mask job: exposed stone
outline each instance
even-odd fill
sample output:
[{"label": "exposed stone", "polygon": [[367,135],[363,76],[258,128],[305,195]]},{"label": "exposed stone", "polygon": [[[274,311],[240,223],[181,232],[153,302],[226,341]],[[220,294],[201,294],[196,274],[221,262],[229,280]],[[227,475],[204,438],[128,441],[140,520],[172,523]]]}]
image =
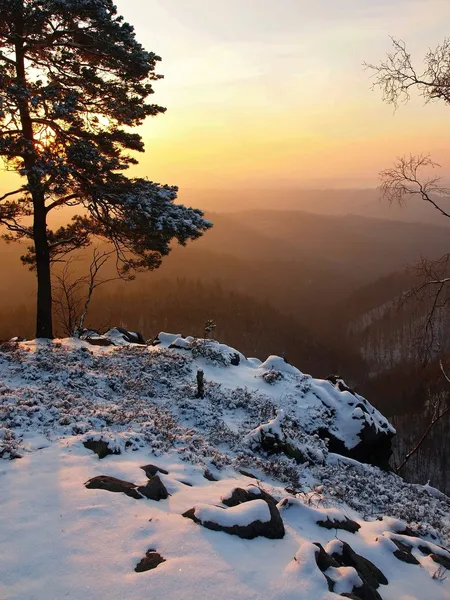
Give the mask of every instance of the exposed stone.
[{"label": "exposed stone", "polygon": [[140,467],[144,471],[146,475],[149,479],[155,475],[159,472],[168,476],[169,472],[162,468],[152,464],[148,464]]},{"label": "exposed stone", "polygon": [[158,553],[153,549],[149,549],[146,553],[145,557],[141,559],[141,560],[135,568],[135,572],[144,572],[155,568],[166,560]]},{"label": "exposed stone", "polygon": [[347,531],[351,533],[355,533],[359,530],[361,526],[356,522],[352,520],[345,516],[345,520],[336,520],[328,518],[324,520],[317,521],[317,525],[325,528],[330,530],[335,529],[341,529]]},{"label": "exposed stone", "polygon": [[131,332],[121,327],[115,327],[109,330],[103,335],[108,339],[114,343],[114,338],[118,339],[117,338],[119,333],[125,342],[132,344],[146,345],[146,341],[140,332]]},{"label": "exposed stone", "polygon": [[395,435],[389,431],[379,430],[372,424],[365,423],[358,435],[361,440],[357,445],[350,449],[345,446],[344,442],[331,433],[328,429],[320,428],[316,432],[321,439],[328,439],[328,447],[330,452],[354,459],[360,462],[370,464],[378,467],[386,471],[392,471],[389,461],[392,454],[392,439]]},{"label": "exposed stone", "polygon": [[347,543],[343,542],[341,553],[334,553],[330,556],[319,543],[314,543],[319,549],[315,557],[318,568],[321,570],[325,577],[330,591],[334,591],[334,580],[325,572],[331,567],[338,568],[343,566],[352,567],[356,570],[362,582],[361,586],[355,587],[349,592],[341,594],[344,597],[350,598],[354,600],[383,600],[376,589],[381,584],[388,584],[387,580],[379,569],[368,560],[361,556],[355,553]]},{"label": "exposed stone", "polygon": [[207,469],[206,469],[203,474],[204,478],[208,480],[208,481],[215,482],[219,480]]},{"label": "exposed stone", "polygon": [[394,538],[391,538],[391,541],[397,546],[397,550],[393,553],[395,557],[402,561],[406,563],[413,564],[417,565],[421,563],[417,560],[414,556],[411,551],[412,547],[409,545],[398,540]]},{"label": "exposed stone", "polygon": [[253,539],[260,536],[272,539],[280,539],[284,537],[285,532],[283,522],[275,506],[268,503],[272,519],[270,521],[264,522],[257,520],[245,525],[223,526],[211,521],[200,521],[195,514],[195,508],[190,509],[183,514],[184,517],[192,519],[196,523],[201,525],[209,529],[217,531],[222,531],[231,535],[235,535],[244,539]]},{"label": "exposed stone", "polygon": [[354,567],[363,581],[376,590],[380,584],[387,585],[388,581],[382,572],[369,560],[355,552],[348,543],[342,541],[342,549],[340,553],[333,553],[332,558],[338,562],[340,566]]},{"label": "exposed stone", "polygon": [[113,345],[112,341],[104,337],[104,336],[99,335],[97,336],[90,336],[85,338],[84,341],[85,341],[90,344],[96,346],[108,346]]},{"label": "exposed stone", "polygon": [[450,558],[447,557],[441,554],[433,553],[429,555],[432,560],[446,569],[450,571]]},{"label": "exposed stone", "polygon": [[99,489],[117,493],[123,493],[130,497],[137,499],[142,499],[142,495],[137,490],[137,485],[133,483],[118,479],[114,477],[104,475],[100,475],[92,478],[84,484],[87,489]]},{"label": "exposed stone", "polygon": [[258,493],[251,492],[242,488],[234,488],[230,496],[220,499],[226,506],[231,507],[236,506],[245,502],[251,501],[259,498],[265,500],[266,502],[274,504],[276,506],[277,502],[272,496],[263,490],[257,487]]},{"label": "exposed stone", "polygon": [[258,479],[258,477],[250,472],[247,471],[243,469],[240,469],[239,472],[240,473],[245,476],[254,479]]},{"label": "exposed stone", "polygon": [[328,568],[332,567],[337,568],[341,566],[333,557],[328,554],[320,543],[314,542],[314,545],[318,547],[319,551],[315,555],[316,563],[319,568],[324,573]]},{"label": "exposed stone", "polygon": [[100,439],[101,440],[89,439],[83,442],[83,444],[87,449],[91,450],[98,455],[99,459],[102,459],[109,455],[117,455],[121,453],[119,449],[111,449],[107,441]]},{"label": "exposed stone", "polygon": [[169,495],[167,490],[158,475],[154,475],[156,476],[151,477],[145,486],[138,486],[137,491],[147,498],[155,501],[159,501],[168,498]]},{"label": "exposed stone", "polygon": [[237,352],[230,354],[230,364],[233,366],[238,366],[240,363],[240,357],[238,353]]}]

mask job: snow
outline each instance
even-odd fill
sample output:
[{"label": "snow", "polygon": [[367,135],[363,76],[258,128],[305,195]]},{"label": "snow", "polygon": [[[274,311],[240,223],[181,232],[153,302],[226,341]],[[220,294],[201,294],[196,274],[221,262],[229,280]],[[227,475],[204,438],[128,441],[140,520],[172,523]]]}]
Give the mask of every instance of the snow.
[{"label": "snow", "polygon": [[271,518],[270,511],[267,502],[256,499],[254,501],[238,505],[234,507],[223,509],[218,507],[205,505],[195,505],[195,516],[202,522],[212,522],[225,527],[231,527],[235,525],[240,526],[245,526],[250,524],[255,521],[265,522],[269,522]]},{"label": "snow", "polygon": [[[351,448],[366,418],[379,427],[388,422],[364,399],[303,373],[276,356],[261,364],[218,342],[160,333],[158,346],[97,347],[78,339],[10,343],[0,347],[0,452],[6,460],[0,461],[0,599],[5,600],[141,600],[150,596],[155,599],[276,600],[334,600],[360,583],[353,567],[328,568],[326,574],[336,585],[331,593],[324,575],[316,565],[317,542],[330,554],[342,552],[343,542],[376,565],[390,582],[377,590],[384,600],[450,600],[450,579],[437,576],[439,565],[419,549],[425,544],[432,553],[450,556],[440,547],[449,541],[450,500],[432,487],[405,483],[397,476],[327,452],[326,443],[313,433],[314,425],[330,426]],[[275,498],[286,530],[284,539],[272,540],[261,537],[249,540],[206,528],[181,515],[193,507],[199,521],[214,521],[226,527],[270,520],[268,504],[259,497],[262,489]],[[148,481],[141,466],[153,463],[169,472],[158,475],[170,496],[158,502],[85,487],[84,483],[96,475],[107,475],[143,486]],[[283,455],[269,456],[247,444],[252,433],[269,430],[308,452],[309,462],[301,465]],[[166,560],[154,570],[138,574],[133,569],[151,548]],[[394,539],[408,543],[420,565],[405,564],[394,557]],[[229,509],[221,504],[237,487],[246,489],[254,499]],[[361,525],[356,533],[318,526],[320,520],[344,521],[347,517]],[[102,460],[82,444],[88,439],[103,440],[113,452]],[[196,372],[201,368],[205,375],[205,398],[196,398]],[[270,384],[261,375],[270,370],[283,375]],[[219,481],[210,481],[203,475],[208,468]],[[183,339],[184,348],[168,348]],[[256,474],[257,479],[248,478],[240,470]],[[404,534],[407,525],[418,538]],[[239,356],[239,365],[229,362]]]}]

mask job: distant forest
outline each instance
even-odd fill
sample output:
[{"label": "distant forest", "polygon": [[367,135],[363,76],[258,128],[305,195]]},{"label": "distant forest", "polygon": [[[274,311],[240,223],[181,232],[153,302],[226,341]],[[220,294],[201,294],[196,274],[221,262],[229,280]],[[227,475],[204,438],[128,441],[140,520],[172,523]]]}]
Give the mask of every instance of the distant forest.
[{"label": "distant forest", "polygon": [[[448,251],[448,229],[430,225],[381,220],[359,216],[321,216],[299,211],[254,210],[207,215],[216,225],[203,238],[186,248],[176,248],[157,271],[138,275],[133,282],[113,281],[96,290],[85,325],[98,329],[120,326],[139,331],[149,340],[162,331],[203,337],[205,321],[212,318],[217,325],[212,336],[250,356],[264,359],[270,354],[279,354],[303,371],[317,377],[338,374],[393,420],[399,432],[395,460],[411,447],[429,418],[430,398],[443,391],[437,367],[433,360],[423,369],[416,338],[421,319],[421,307],[397,308],[398,297],[415,282],[414,273],[406,268],[424,254],[433,259]],[[34,324],[34,276],[19,264],[20,247],[2,246],[2,277],[0,292],[4,289],[0,306],[0,339],[16,336],[32,337]],[[450,492],[450,466],[442,451],[449,442],[449,428],[443,422],[405,470],[405,476],[422,480],[427,472],[434,485]],[[89,255],[84,255],[73,266],[73,277],[80,277],[88,269]],[[100,276],[114,276],[114,266],[111,262]],[[64,335],[63,325],[55,323],[57,335]],[[442,322],[443,331],[448,331],[448,323]]]}]

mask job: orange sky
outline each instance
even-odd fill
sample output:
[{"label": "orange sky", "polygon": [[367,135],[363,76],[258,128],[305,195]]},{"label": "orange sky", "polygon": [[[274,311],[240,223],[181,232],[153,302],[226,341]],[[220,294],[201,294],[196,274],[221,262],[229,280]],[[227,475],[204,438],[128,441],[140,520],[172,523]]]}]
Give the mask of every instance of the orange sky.
[{"label": "orange sky", "polygon": [[118,8],[135,27],[143,44],[163,57],[160,69],[166,78],[157,84],[154,99],[168,108],[167,113],[149,121],[142,129],[148,149],[137,172],[153,179],[188,187],[211,187],[302,185],[376,185],[378,171],[390,165],[396,155],[411,152],[431,152],[442,165],[450,165],[447,141],[450,109],[438,104],[423,106],[423,100],[417,97],[394,115],[392,106],[383,105],[380,92],[371,90],[370,74],[362,68],[363,61],[379,62],[390,48],[389,35],[404,38],[419,63],[427,49],[443,40],[450,17],[450,3],[446,0],[327,0],[278,0],[274,3],[257,0],[117,0]]},{"label": "orange sky", "polygon": [[[376,186],[378,171],[391,165],[395,156],[405,153],[430,152],[447,170],[450,166],[447,138],[450,125],[450,108],[438,103],[425,105],[418,96],[394,114],[393,108],[382,103],[380,90],[371,91],[370,73],[362,68],[363,61],[378,63],[390,48],[389,35],[403,38],[419,64],[427,49],[443,40],[450,17],[450,3],[446,0],[280,0],[271,3],[258,0],[117,0],[118,9],[136,28],[139,40],[149,49],[163,56],[158,69],[166,78],[156,84],[152,100],[168,107],[167,113],[148,120],[141,130],[146,142],[146,151],[134,173],[165,183],[176,184],[182,188],[216,188],[297,186],[308,187]],[[7,188],[11,176],[1,172],[0,189]]]}]

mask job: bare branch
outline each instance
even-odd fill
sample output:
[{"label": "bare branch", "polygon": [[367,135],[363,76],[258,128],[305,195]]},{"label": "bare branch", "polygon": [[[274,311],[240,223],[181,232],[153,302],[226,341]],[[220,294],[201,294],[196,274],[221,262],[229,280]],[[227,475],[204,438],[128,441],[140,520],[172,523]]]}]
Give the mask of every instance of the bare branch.
[{"label": "bare branch", "polygon": [[429,203],[445,217],[450,217],[450,213],[441,206],[439,202],[450,199],[450,189],[442,185],[440,177],[434,177],[422,178],[422,170],[433,169],[440,166],[431,160],[430,156],[426,155],[421,155],[415,156],[411,155],[408,157],[404,156],[398,157],[393,167],[380,172],[381,184],[380,188],[382,197],[392,203],[403,205],[408,197],[417,196],[423,201]]}]

